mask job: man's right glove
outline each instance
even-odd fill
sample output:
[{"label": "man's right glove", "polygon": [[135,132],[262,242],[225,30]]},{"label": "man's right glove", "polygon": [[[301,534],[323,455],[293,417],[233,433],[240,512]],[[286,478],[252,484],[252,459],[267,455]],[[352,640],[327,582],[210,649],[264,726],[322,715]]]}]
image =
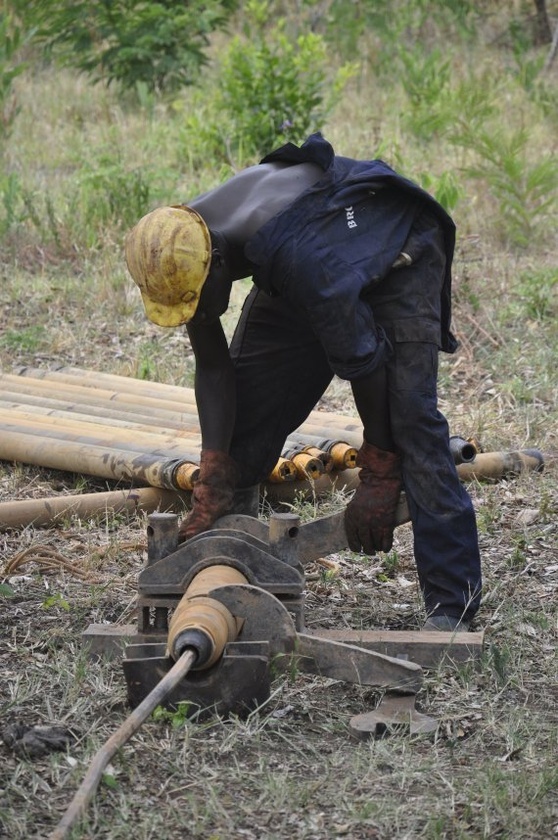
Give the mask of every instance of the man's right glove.
[{"label": "man's right glove", "polygon": [[211,528],[216,520],[229,512],[232,506],[238,472],[238,468],[235,462],[227,453],[216,450],[203,449],[200,455],[200,472],[192,493],[192,510],[182,522],[179,528],[179,542],[183,542]]},{"label": "man's right glove", "polygon": [[369,555],[373,555],[378,551],[388,551],[392,548],[396,509],[402,487],[400,456],[396,453],[382,450],[365,441],[357,455],[356,466],[361,468],[359,475],[360,483],[345,511],[345,527],[349,548],[357,553],[362,550]]}]

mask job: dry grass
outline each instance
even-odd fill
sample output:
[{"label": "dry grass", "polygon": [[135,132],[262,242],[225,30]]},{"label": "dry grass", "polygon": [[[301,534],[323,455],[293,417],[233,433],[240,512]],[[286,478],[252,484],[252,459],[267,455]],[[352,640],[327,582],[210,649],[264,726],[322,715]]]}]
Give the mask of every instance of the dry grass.
[{"label": "dry grass", "polygon": [[[305,677],[276,681],[270,703],[247,719],[175,726],[172,720],[149,721],[119,755],[76,837],[149,840],[180,837],[315,840],[327,838],[551,838],[558,832],[557,709],[558,489],[555,469],[470,488],[477,509],[486,589],[476,625],[487,629],[485,655],[478,669],[446,665],[428,676],[419,698],[421,709],[441,720],[437,736],[397,736],[361,744],[350,740],[347,723],[352,714],[371,708],[378,699],[374,692],[356,686]],[[0,534],[1,581],[13,593],[0,595],[1,721],[69,727],[74,739],[69,751],[22,759],[0,742],[0,835],[15,839],[46,838],[67,806],[93,754],[127,715],[125,684],[119,662],[89,663],[81,647],[81,632],[91,623],[133,621],[137,574],[144,560],[145,522],[141,516],[66,521],[54,528]],[[556,267],[558,255],[555,218],[540,246],[514,253],[494,232],[496,219],[478,184],[467,183],[468,199],[459,208],[460,238],[455,271],[455,326],[462,344],[457,356],[442,359],[439,400],[455,434],[479,436],[486,449],[540,448],[547,455],[558,450],[557,317],[556,283],[537,311],[543,278]],[[193,366],[190,350],[181,331],[164,332],[149,324],[125,275],[120,246],[122,230],[108,230],[94,248],[72,247],[69,229],[61,229],[60,247],[48,236],[23,223],[5,239],[1,290],[0,365],[7,372],[20,365],[70,364],[191,386]],[[60,196],[69,195],[80,161],[98,157],[107,145],[116,144],[124,166],[154,167],[153,149],[162,149],[160,197],[181,198],[209,185],[212,174],[182,170],[176,126],[167,112],[151,123],[121,109],[115,96],[87,88],[82,81],[48,71],[19,79],[21,115],[8,150],[8,164],[63,212]],[[423,618],[413,561],[410,527],[399,528],[393,553],[368,560],[336,554],[337,574],[316,566],[308,576],[307,623],[311,626],[417,629]],[[387,93],[372,97],[373,78],[346,99],[325,133],[347,154],[367,155],[376,130],[393,139],[393,150],[404,148],[410,170],[452,169],[456,150],[446,146],[417,148],[402,135]],[[103,481],[3,462],[0,466],[0,501],[107,488]],[[323,401],[323,407],[353,414],[346,386],[335,381]],[[538,149],[556,148],[551,126],[541,122],[537,135]],[[341,503],[335,500],[300,511],[307,518]],[[234,311],[238,311],[245,287],[235,289]],[[350,136],[348,126],[358,110],[360,122]]]}]

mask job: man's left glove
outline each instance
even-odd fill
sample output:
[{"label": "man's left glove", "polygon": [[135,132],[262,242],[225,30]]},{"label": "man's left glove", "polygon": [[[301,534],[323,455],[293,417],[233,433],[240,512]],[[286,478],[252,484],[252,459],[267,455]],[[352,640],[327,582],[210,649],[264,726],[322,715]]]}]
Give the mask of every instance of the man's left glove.
[{"label": "man's left glove", "polygon": [[400,458],[397,453],[382,450],[365,441],[357,455],[356,466],[361,468],[359,475],[360,483],[345,511],[345,527],[349,548],[357,553],[362,550],[369,555],[373,555],[378,551],[388,551],[392,548],[396,510],[402,486]]},{"label": "man's left glove", "polygon": [[205,531],[209,530],[217,519],[229,512],[232,506],[235,488],[238,475],[238,468],[234,460],[226,452],[205,449],[200,452],[200,472],[192,493],[192,510],[181,523],[178,534],[179,542],[183,542]]}]

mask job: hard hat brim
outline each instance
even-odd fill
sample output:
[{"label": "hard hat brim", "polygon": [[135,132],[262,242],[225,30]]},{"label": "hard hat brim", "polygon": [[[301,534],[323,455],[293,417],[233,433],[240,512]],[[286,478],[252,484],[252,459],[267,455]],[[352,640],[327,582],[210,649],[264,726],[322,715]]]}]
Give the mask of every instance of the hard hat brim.
[{"label": "hard hat brim", "polygon": [[152,300],[147,294],[141,292],[141,296],[143,301],[145,312],[148,319],[157,325],[163,327],[176,327],[188,323],[196,312],[199,301],[199,295],[190,301],[171,305],[165,305]]}]

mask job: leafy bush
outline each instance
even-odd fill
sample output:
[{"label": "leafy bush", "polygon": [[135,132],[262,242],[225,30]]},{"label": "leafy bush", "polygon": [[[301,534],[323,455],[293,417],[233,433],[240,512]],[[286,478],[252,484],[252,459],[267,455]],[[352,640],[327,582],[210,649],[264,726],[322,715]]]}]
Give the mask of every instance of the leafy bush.
[{"label": "leafy bush", "polygon": [[236,0],[192,0],[188,2],[131,0],[44,0],[34,12],[39,16],[40,28],[39,37],[47,50],[59,56],[63,62],[107,83],[116,82],[124,88],[133,88],[142,82],[149,90],[158,92],[173,90],[192,83],[200,69],[207,61],[205,53],[211,33],[225,25],[236,5]]},{"label": "leafy bush", "polygon": [[529,159],[529,130],[522,128],[508,134],[504,128],[492,131],[488,130],[463,133],[453,141],[475,152],[478,160],[466,169],[468,175],[485,183],[498,203],[503,236],[513,245],[524,247],[540,240],[540,234],[546,232],[545,219],[555,211],[558,203],[558,163],[552,155],[540,158],[535,163]]},{"label": "leafy bush", "polygon": [[212,135],[234,152],[240,151],[247,156],[259,156],[280,143],[289,140],[300,142],[312,131],[321,127],[337,101],[348,80],[356,70],[356,64],[347,64],[335,71],[331,67],[331,58],[325,39],[320,35],[308,32],[292,37],[286,34],[286,19],[278,19],[273,27],[269,27],[269,2],[265,0],[253,0],[243,9],[247,16],[243,34],[235,36],[228,45],[221,60],[215,109],[218,116],[213,119]]},{"label": "leafy bush", "polygon": [[25,40],[23,31],[9,12],[0,11],[0,142],[5,141],[9,134],[17,112],[17,105],[13,90],[13,80],[24,71],[26,64],[18,59],[18,53]]}]

